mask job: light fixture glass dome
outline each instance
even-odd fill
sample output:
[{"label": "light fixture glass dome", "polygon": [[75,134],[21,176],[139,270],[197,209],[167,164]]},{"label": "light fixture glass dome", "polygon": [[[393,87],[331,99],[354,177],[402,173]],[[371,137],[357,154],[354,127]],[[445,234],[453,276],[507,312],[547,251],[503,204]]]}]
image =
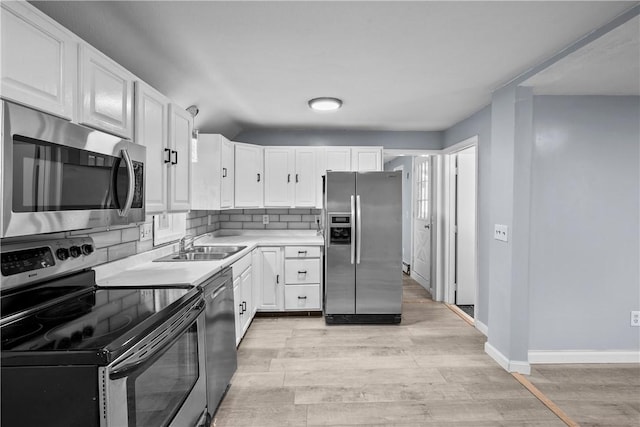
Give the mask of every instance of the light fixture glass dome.
[{"label": "light fixture glass dome", "polygon": [[309,107],[314,110],[319,111],[329,111],[336,110],[340,108],[342,104],[341,100],[337,98],[327,97],[321,97],[312,99],[308,103]]}]

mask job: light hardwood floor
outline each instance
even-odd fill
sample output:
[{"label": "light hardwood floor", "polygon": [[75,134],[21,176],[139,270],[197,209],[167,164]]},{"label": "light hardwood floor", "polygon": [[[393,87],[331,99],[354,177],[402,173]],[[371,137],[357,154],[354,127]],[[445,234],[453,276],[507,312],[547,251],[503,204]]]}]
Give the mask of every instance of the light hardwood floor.
[{"label": "light hardwood floor", "polygon": [[[403,322],[399,325],[326,325],[321,317],[297,317],[255,318],[238,350],[238,370],[232,380],[232,384],[211,425],[218,427],[243,426],[275,427],[350,426],[565,426],[551,411],[483,352],[485,337],[442,304],[431,301],[425,290],[414,281],[404,279]],[[639,391],[638,382],[632,383],[612,394],[619,397],[626,393],[636,395],[618,408],[603,406],[588,418],[591,426],[637,426],[640,419]],[[534,368],[533,377],[543,391],[553,391],[554,377],[547,368]],[[571,417],[573,408],[580,412],[590,403],[559,392],[559,405],[572,400],[571,409],[564,409]],[[597,389],[587,382],[587,391],[596,401]]]}]

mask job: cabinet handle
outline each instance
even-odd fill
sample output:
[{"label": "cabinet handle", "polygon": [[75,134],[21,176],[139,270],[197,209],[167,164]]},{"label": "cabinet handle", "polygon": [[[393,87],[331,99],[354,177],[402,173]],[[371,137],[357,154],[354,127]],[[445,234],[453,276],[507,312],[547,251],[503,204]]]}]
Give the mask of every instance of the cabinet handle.
[{"label": "cabinet handle", "polygon": [[298,271],[299,276],[301,274],[305,274],[306,276],[307,272],[306,270],[304,271]]},{"label": "cabinet handle", "polygon": [[246,301],[244,301],[242,302],[243,312],[247,311],[246,310]]},{"label": "cabinet handle", "polygon": [[279,284],[279,275],[280,274],[276,275],[276,284]]},{"label": "cabinet handle", "polygon": [[170,163],[171,159],[171,150],[169,148],[165,148],[164,151],[164,152],[166,156],[164,160],[164,163]]},{"label": "cabinet handle", "polygon": [[298,299],[301,300],[306,300],[307,298],[307,296],[298,296]]},{"label": "cabinet handle", "polygon": [[176,165],[178,162],[178,152],[176,150],[172,150],[171,152],[174,156],[174,158],[175,160],[171,162],[171,164]]},{"label": "cabinet handle", "polygon": [[227,168],[223,168],[223,172],[222,177],[224,177],[222,178],[227,177]]},{"label": "cabinet handle", "polygon": [[301,254],[302,254],[306,255],[307,253],[306,249],[305,251],[298,251],[299,256]]},{"label": "cabinet handle", "polygon": [[299,181],[299,176],[297,173],[295,176],[295,182],[298,183]]},{"label": "cabinet handle", "polygon": [[287,177],[287,183],[290,183],[291,174],[288,174]]},{"label": "cabinet handle", "polygon": [[257,173],[257,182],[260,182],[261,178],[261,174],[259,173]]},{"label": "cabinet handle", "polygon": [[242,316],[244,312],[243,310],[242,312],[242,304],[239,304],[239,306],[241,311],[239,312],[239,316],[240,315]]}]

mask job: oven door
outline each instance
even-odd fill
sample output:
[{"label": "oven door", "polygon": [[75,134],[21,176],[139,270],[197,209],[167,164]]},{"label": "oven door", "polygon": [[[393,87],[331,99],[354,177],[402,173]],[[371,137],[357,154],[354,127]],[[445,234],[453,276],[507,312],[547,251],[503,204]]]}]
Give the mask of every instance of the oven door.
[{"label": "oven door", "polygon": [[101,388],[100,417],[101,427],[180,427],[200,425],[206,417],[206,390],[204,328],[204,305],[202,301],[197,307],[190,309],[189,313],[175,316],[139,343],[130,352],[107,367],[100,370]]},{"label": "oven door", "polygon": [[144,220],[144,172],[145,148],[111,135],[84,127],[14,104],[3,102],[4,116],[2,185],[3,191],[2,237],[55,232],[137,222]]}]

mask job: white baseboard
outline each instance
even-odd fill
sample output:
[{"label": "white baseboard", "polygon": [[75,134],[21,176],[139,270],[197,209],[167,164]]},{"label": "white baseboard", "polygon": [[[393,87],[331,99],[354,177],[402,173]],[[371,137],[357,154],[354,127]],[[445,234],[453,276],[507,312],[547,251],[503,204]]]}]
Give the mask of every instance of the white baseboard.
[{"label": "white baseboard", "polygon": [[557,364],[604,363],[640,363],[640,351],[602,351],[580,350],[558,351],[532,350],[528,352],[528,359],[531,364]]},{"label": "white baseboard", "polygon": [[474,318],[474,323],[477,330],[484,334],[486,336],[488,336],[488,326],[483,323],[476,318],[475,320]]},{"label": "white baseboard", "polygon": [[410,277],[420,284],[422,287],[429,291],[430,289],[427,280],[415,272],[416,271],[411,270],[410,273]]},{"label": "white baseboard", "polygon": [[504,369],[509,372],[516,372],[522,374],[529,375],[531,370],[529,362],[525,361],[517,361],[508,359],[498,350],[488,342],[485,342],[485,352],[497,362]]}]

